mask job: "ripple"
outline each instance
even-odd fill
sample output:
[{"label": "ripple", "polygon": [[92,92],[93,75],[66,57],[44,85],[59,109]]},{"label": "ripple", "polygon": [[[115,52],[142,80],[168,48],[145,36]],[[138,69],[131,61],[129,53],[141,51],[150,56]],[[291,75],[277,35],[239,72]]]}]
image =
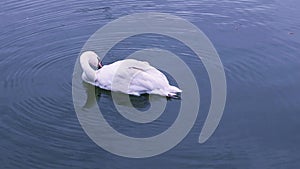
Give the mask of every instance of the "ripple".
[{"label": "ripple", "polygon": [[[69,111],[73,109],[73,105],[70,101],[63,98],[35,97],[37,98],[30,98],[20,102],[16,102],[6,109],[5,118],[2,114],[1,122],[4,127],[4,130],[8,131],[6,139],[8,145],[17,145],[19,148],[12,154],[7,154],[11,159],[15,159],[12,164],[18,166],[26,164],[38,167],[38,161],[43,161],[42,166],[53,166],[62,165],[67,166],[68,162],[57,164],[47,160],[55,157],[56,156],[69,156],[76,152],[80,153],[82,147],[72,146],[84,141],[85,137],[77,137],[81,135],[85,135],[81,128],[75,115]],[[38,155],[42,153],[47,151],[49,155],[42,157]],[[10,152],[10,149],[5,149],[5,152]],[[18,155],[22,158],[17,158]]]},{"label": "ripple", "polygon": [[[27,0],[21,1],[13,0],[8,2],[0,0],[0,46],[1,50],[0,57],[0,87],[1,91],[0,102],[0,139],[1,163],[1,168],[99,168],[99,166],[106,168],[141,168],[147,166],[153,168],[183,168],[187,166],[193,168],[219,168],[241,168],[251,166],[268,168],[276,166],[287,168],[297,164],[296,160],[299,153],[296,149],[299,138],[289,133],[296,133],[299,127],[298,112],[300,76],[299,65],[299,23],[297,3],[293,1],[223,0],[195,0],[137,1],[133,0],[123,1],[117,0],[107,1],[31,1]],[[148,11],[169,13],[185,18],[203,30],[214,43],[219,52],[226,71],[228,83],[228,106],[224,114],[225,119],[212,139],[203,146],[196,143],[203,120],[198,123],[191,135],[184,139],[183,143],[161,156],[135,161],[119,158],[109,154],[93,143],[81,128],[73,108],[71,82],[74,63],[82,46],[91,34],[114,18],[138,12],[150,12]],[[200,85],[209,92],[209,82],[202,84],[204,67],[199,71],[199,61],[186,55],[187,61],[193,70],[198,70]],[[120,55],[135,49],[135,44],[129,44],[115,51],[109,59],[118,60]],[[154,132],[161,131],[161,127],[167,127],[173,121],[169,117],[149,126]],[[109,94],[102,94],[101,106],[108,112],[115,111],[112,106],[106,106],[112,102]],[[257,146],[263,141],[251,139],[247,132],[254,135],[259,133],[268,140],[262,147]],[[113,113],[106,115],[119,128],[117,117]],[[131,130],[143,134],[146,130],[136,131],[134,126],[124,125],[128,126],[119,130]],[[137,107],[147,104],[146,100],[133,99]],[[181,53],[187,52],[174,45],[172,49],[176,48]],[[172,46],[168,42],[155,39],[159,42]],[[175,116],[171,110],[169,114],[175,120]],[[237,124],[227,128],[234,120]],[[146,39],[138,41],[143,46]],[[222,132],[225,139],[219,139]],[[273,148],[270,143],[278,147]]]}]

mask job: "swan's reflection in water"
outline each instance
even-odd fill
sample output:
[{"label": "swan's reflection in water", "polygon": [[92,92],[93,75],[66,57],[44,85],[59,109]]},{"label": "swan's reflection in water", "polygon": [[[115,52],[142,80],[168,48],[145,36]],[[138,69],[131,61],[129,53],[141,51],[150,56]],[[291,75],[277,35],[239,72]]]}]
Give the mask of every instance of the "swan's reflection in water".
[{"label": "swan's reflection in water", "polygon": [[[139,96],[129,95],[117,92],[114,92],[96,87],[87,83],[83,82],[82,83],[87,95],[87,99],[85,105],[82,107],[86,108],[90,108],[96,104],[100,101],[101,97],[109,98],[110,101],[115,103],[120,106],[130,106],[125,100],[124,102],[124,98],[129,97],[131,103],[134,108],[140,111],[147,111],[151,106],[150,100],[151,98],[151,102],[162,102],[176,100],[181,100],[181,98],[180,97],[176,98],[172,98],[156,95],[143,94]],[[118,97],[113,97],[113,95],[117,96]]]},{"label": "swan's reflection in water", "polygon": [[[85,105],[82,107],[86,108],[90,108],[99,102],[101,97],[110,98],[111,102],[113,102],[112,97],[112,91],[107,90],[96,87],[87,83],[83,82],[83,86],[84,86],[86,90],[87,98]],[[140,96],[137,96],[129,95],[130,100],[133,106],[137,109],[141,110],[141,111],[149,109],[150,105],[149,98],[149,94],[144,94]],[[122,101],[124,100],[119,99],[117,100],[115,100],[118,105],[128,106],[127,104]],[[125,96],[127,94],[119,93],[117,94],[119,95],[123,95]],[[161,97],[157,100],[163,99],[167,99],[165,97]],[[95,98],[96,96],[96,100]]]}]

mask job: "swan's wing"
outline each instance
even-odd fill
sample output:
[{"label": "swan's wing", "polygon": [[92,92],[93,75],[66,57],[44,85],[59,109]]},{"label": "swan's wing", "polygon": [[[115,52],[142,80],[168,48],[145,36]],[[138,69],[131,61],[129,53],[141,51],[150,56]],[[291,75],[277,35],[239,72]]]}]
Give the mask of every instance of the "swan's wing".
[{"label": "swan's wing", "polygon": [[166,95],[170,92],[174,92],[175,91],[179,93],[180,89],[170,86],[168,80],[164,74],[155,68],[150,65],[146,62],[143,62],[131,59],[126,60],[118,61],[112,64],[103,66],[102,68],[97,71],[96,78],[96,86],[105,89],[115,91],[124,92],[122,93],[132,94],[136,95],[144,93],[151,93],[155,94]]}]

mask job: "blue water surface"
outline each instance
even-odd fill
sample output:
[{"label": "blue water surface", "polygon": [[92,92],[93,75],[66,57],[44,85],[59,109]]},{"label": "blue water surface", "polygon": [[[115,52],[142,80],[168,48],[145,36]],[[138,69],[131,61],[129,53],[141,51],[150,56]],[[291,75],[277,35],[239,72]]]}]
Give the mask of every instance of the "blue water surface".
[{"label": "blue water surface", "polygon": [[[138,0],[84,1],[70,0],[66,1],[24,0],[20,1],[5,0],[0,2],[0,144],[0,168],[7,169],[18,168],[68,168],[89,169],[93,168],[106,169],[128,168],[137,169],[143,168],[180,169],[185,168],[198,169],[202,168],[223,169],[283,169],[300,167],[300,137],[299,133],[300,123],[300,30],[300,1],[294,0],[188,0],[136,1]],[[197,141],[209,108],[211,95],[208,75],[200,60],[185,47],[167,38],[162,41],[151,35],[144,35],[133,37],[121,42],[111,51],[103,62],[107,64],[125,57],[132,52],[145,47],[160,47],[180,54],[196,76],[201,96],[199,115],[193,128],[184,140],[168,152],[150,158],[138,159],[124,158],[105,151],[91,140],[83,130],[77,118],[72,99],[72,75],[75,62],[84,44],[93,33],[106,24],[122,16],[143,12],[159,12],[172,14],[183,18],[194,24],[209,37],[219,54],[225,70],[227,82],[227,100],[223,117],[216,131],[210,139],[202,145]],[[180,100],[168,100],[169,110],[163,114],[159,122],[135,128],[124,121],[121,116],[114,113],[106,113],[105,117],[113,127],[119,127],[119,131],[132,136],[146,137],[161,133],[169,127],[176,118]],[[114,112],[110,92],[98,90],[101,95],[100,103],[104,112]],[[141,110],[149,105],[146,95],[141,98],[132,98],[133,104]]]}]

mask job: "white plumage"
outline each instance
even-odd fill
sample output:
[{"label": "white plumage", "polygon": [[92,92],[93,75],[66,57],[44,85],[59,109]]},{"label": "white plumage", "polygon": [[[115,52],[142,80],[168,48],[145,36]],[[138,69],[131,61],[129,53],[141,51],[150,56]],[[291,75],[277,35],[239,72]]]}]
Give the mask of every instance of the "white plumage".
[{"label": "white plumage", "polygon": [[182,91],[178,88],[170,85],[165,75],[155,68],[153,67],[147,62],[130,59],[121,60],[108,65],[104,65],[101,69],[97,69],[99,63],[98,59],[97,54],[91,51],[88,51],[83,53],[80,57],[81,66],[83,70],[82,79],[86,82],[104,89],[108,90],[115,91],[138,96],[144,93],[152,94],[156,94],[164,96],[173,97]]}]

